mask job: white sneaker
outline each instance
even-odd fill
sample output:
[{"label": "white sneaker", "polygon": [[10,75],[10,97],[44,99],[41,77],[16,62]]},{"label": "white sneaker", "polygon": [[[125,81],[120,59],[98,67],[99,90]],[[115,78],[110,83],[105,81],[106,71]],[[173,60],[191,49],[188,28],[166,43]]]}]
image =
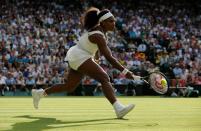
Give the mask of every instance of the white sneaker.
[{"label": "white sneaker", "polygon": [[38,109],[39,102],[40,100],[43,96],[44,90],[42,89],[36,90],[38,89],[32,89],[32,90],[33,104],[35,109]]},{"label": "white sneaker", "polygon": [[134,104],[129,104],[131,105],[128,105],[124,107],[120,110],[115,110],[115,111],[117,118],[122,118],[132,110],[135,106]]}]

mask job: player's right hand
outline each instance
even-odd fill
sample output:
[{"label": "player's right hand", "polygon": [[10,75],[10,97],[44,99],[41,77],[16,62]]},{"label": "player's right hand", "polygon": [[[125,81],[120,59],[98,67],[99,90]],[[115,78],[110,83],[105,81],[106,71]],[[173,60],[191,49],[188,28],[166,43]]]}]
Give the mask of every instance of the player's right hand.
[{"label": "player's right hand", "polygon": [[133,75],[133,79],[136,80],[141,80],[141,76],[135,75]]},{"label": "player's right hand", "polygon": [[127,77],[125,78],[132,79],[133,81],[134,77],[132,76],[136,76],[130,71],[129,70],[125,76]]}]

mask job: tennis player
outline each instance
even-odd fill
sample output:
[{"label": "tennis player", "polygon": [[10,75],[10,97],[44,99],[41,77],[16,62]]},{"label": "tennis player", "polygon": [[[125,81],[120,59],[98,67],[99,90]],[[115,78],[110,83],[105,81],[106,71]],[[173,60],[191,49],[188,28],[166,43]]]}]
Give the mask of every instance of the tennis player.
[{"label": "tennis player", "polygon": [[113,67],[119,70],[129,79],[139,79],[140,77],[135,75],[127,69],[122,66],[117,59],[113,57],[110,49],[107,44],[107,38],[105,34],[109,31],[113,31],[115,27],[115,19],[113,15],[109,10],[105,9],[100,11],[99,9],[92,7],[86,11],[83,20],[83,25],[86,31],[80,38],[76,45],[70,48],[65,58],[68,62],[69,66],[68,74],[66,77],[67,82],[65,84],[55,85],[51,87],[44,90],[42,89],[37,90],[35,89],[32,90],[33,102],[35,108],[38,109],[39,102],[42,97],[48,95],[52,93],[65,92],[65,91],[70,92],[74,91],[80,82],[84,75],[87,75],[95,79],[101,83],[103,92],[105,96],[113,106],[116,114],[117,118],[122,118],[134,108],[135,104],[124,105],[118,101],[113,90],[109,77],[100,65],[95,62],[95,57],[98,52],[104,56],[110,63]]}]

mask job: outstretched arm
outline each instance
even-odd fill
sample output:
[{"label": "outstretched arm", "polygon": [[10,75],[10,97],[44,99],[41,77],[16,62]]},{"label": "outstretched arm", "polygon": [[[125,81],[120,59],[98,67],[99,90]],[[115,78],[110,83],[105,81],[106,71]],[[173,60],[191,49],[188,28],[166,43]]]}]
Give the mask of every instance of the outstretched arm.
[{"label": "outstretched arm", "polygon": [[113,56],[110,49],[107,45],[106,41],[102,35],[98,34],[93,34],[95,35],[91,35],[89,38],[89,40],[93,43],[97,44],[100,52],[109,62],[112,66],[120,71],[125,75],[126,75],[127,78],[132,79],[133,79],[133,73],[128,70],[122,66],[118,60],[114,57]]}]

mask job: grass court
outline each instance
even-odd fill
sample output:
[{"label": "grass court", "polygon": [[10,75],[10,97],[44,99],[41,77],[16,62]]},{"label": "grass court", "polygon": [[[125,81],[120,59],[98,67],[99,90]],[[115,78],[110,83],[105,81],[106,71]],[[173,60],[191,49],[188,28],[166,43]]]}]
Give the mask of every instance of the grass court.
[{"label": "grass court", "polygon": [[132,103],[136,104],[135,109],[131,112],[123,119],[116,119],[116,117],[112,107],[107,100],[103,97],[55,97],[47,97],[42,99],[40,105],[40,109],[36,110],[33,108],[32,101],[32,97],[0,97],[0,131],[201,131],[201,98],[172,98],[150,97],[119,97],[120,101],[125,104]]}]

